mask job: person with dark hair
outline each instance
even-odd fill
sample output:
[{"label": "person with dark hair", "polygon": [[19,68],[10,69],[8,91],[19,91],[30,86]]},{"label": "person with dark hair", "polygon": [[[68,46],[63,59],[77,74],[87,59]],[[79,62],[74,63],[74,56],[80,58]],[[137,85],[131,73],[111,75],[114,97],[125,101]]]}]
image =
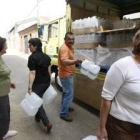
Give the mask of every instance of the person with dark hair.
[{"label": "person with dark hair", "polygon": [[128,56],[119,60],[112,65],[106,76],[105,82],[103,87],[102,96],[102,100],[100,112],[100,128],[98,134],[97,133],[98,140],[104,140],[102,139],[109,140],[140,140],[140,29],[135,35],[133,39],[133,52],[132,50],[133,55],[132,56]]},{"label": "person with dark hair", "polygon": [[[33,92],[37,94],[38,96],[42,98],[45,92],[48,88],[50,86],[51,72],[51,60],[49,56],[42,52],[42,44],[40,39],[36,38],[31,38],[28,43],[29,43],[29,46],[30,50],[32,53],[29,58],[28,61],[28,67],[30,71],[29,75],[29,79],[28,92],[30,94]],[[35,116],[35,120],[38,122],[42,121],[45,127],[47,127],[47,132],[50,132],[52,125],[48,119],[48,118],[42,105],[39,109],[36,115]]]},{"label": "person with dark hair", "polygon": [[72,32],[67,32],[64,39],[65,41],[65,43],[60,47],[58,59],[59,73],[60,80],[62,85],[63,92],[61,106],[60,118],[64,120],[69,122],[73,121],[73,119],[71,115],[70,116],[69,111],[74,111],[74,109],[69,106],[71,105],[73,98],[73,75],[75,67],[75,64],[80,63],[83,61],[81,60],[74,60],[74,55],[72,45],[73,47],[74,41],[74,36]]},{"label": "person with dark hair", "polygon": [[65,35],[64,39],[66,39],[68,35],[75,35],[71,32],[67,32]]},{"label": "person with dark hair", "polygon": [[14,89],[16,88],[16,85],[15,84],[11,82],[10,75],[11,71],[7,65],[5,63],[2,58],[2,55],[6,53],[7,46],[6,39],[1,37],[0,38],[0,140],[2,140],[8,137],[15,136],[17,133],[18,132],[14,130],[10,131],[9,129],[10,119],[10,110],[9,97],[10,87]]}]

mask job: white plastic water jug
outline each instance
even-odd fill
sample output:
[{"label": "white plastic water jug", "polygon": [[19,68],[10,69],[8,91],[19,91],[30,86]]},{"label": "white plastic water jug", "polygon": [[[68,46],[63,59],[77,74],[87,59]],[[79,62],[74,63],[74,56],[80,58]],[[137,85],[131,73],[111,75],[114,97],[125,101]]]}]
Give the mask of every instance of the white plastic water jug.
[{"label": "white plastic water jug", "polygon": [[30,94],[27,93],[25,97],[28,101],[33,107],[38,108],[43,104],[43,99],[41,99],[38,95],[33,92]]},{"label": "white plastic water jug", "polygon": [[80,70],[83,75],[87,76],[90,64],[91,64],[91,62],[87,60],[84,60],[81,65],[81,69]]},{"label": "white plastic water jug", "polygon": [[90,136],[85,137],[87,138],[81,139],[84,140],[98,140],[96,136],[94,136],[90,135]]},{"label": "white plastic water jug", "polygon": [[87,76],[91,79],[93,80],[96,79],[100,70],[100,66],[94,64],[90,64],[89,69]]},{"label": "white plastic water jug", "polygon": [[36,112],[37,114],[38,108],[36,108],[29,103],[27,99],[25,99],[23,100],[22,101],[20,105],[27,114],[27,115],[31,116],[35,116]]},{"label": "white plastic water jug", "polygon": [[46,104],[50,103],[56,96],[57,94],[56,90],[54,89],[52,85],[48,86],[50,87],[45,91],[43,98]]}]

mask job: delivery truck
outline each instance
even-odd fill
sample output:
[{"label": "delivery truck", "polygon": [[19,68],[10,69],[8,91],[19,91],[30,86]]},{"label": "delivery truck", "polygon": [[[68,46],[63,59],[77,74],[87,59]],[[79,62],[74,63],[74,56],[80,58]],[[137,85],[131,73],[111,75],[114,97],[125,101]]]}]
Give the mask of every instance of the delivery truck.
[{"label": "delivery truck", "polygon": [[[101,93],[105,77],[108,70],[111,64],[119,58],[123,57],[130,54],[132,45],[132,37],[136,31],[139,27],[139,20],[135,20],[135,22],[131,20],[126,19],[122,20],[124,15],[135,13],[140,11],[139,7],[140,5],[140,0],[66,0],[66,12],[63,16],[49,22],[44,25],[44,33],[43,37],[44,43],[44,52],[50,56],[52,61],[51,60],[52,66],[52,70],[55,74],[55,82],[58,89],[62,92],[62,89],[58,74],[59,69],[58,68],[58,54],[59,48],[64,42],[64,37],[66,32],[70,31],[74,32],[76,40],[74,47],[75,58],[83,58],[88,59],[91,61],[95,61],[95,63],[101,66],[100,72],[95,80],[92,80],[80,72],[80,65],[76,65],[74,76],[74,97],[79,100],[97,109],[101,108],[100,107],[101,97]],[[90,19],[93,21],[91,26],[93,27],[87,26]],[[96,20],[98,25],[96,25],[92,26],[95,23]],[[104,62],[105,58],[108,58],[108,61]],[[114,55],[118,58],[115,60]],[[105,54],[106,51],[109,54]],[[115,37],[115,41],[113,40]],[[97,52],[104,52],[100,53]]]}]

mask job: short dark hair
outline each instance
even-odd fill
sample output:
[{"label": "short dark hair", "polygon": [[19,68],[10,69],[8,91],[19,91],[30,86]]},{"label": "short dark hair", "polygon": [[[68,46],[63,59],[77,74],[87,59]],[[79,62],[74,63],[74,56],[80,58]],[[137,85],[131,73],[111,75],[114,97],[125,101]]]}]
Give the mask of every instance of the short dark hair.
[{"label": "short dark hair", "polygon": [[42,52],[42,43],[40,39],[38,38],[32,38],[27,42],[33,45],[35,47],[37,47],[37,50],[41,50]]},{"label": "short dark hair", "polygon": [[135,35],[133,39],[133,48],[132,53],[135,55],[140,55],[140,30],[138,30]]},{"label": "short dark hair", "polygon": [[67,37],[67,35],[75,35],[71,32],[67,32],[65,35],[65,38],[64,39],[68,38]]},{"label": "short dark hair", "polygon": [[4,43],[6,42],[6,38],[4,38],[0,37],[0,53],[4,47]]}]

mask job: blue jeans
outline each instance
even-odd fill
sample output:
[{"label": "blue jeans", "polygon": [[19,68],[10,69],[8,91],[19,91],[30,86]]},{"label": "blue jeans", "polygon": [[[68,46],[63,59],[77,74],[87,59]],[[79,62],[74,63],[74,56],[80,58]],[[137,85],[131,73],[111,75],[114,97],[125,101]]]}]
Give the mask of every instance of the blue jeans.
[{"label": "blue jeans", "polygon": [[72,102],[73,98],[73,75],[68,76],[70,77],[60,78],[60,80],[62,85],[63,91],[62,97],[61,108],[60,116],[66,116],[69,112],[69,108]]}]

